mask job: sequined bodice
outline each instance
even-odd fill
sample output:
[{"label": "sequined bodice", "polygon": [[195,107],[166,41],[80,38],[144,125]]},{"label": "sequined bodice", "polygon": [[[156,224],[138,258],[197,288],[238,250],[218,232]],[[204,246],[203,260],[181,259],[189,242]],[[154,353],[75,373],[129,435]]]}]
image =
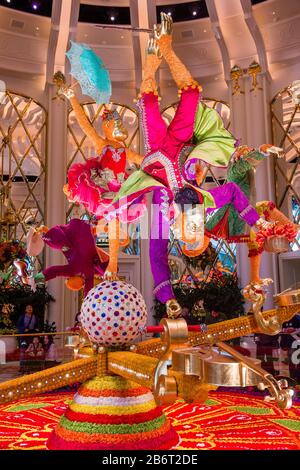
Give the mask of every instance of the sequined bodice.
[{"label": "sequined bodice", "polygon": [[151,153],[145,157],[141,165],[141,169],[145,172],[164,184],[166,186],[173,190],[175,190],[184,187],[184,181],[182,177],[182,166],[193,147],[190,145],[184,145],[176,157],[172,158],[167,155],[160,150]]},{"label": "sequined bodice", "polygon": [[[92,182],[106,191],[111,191],[115,192],[119,190],[122,184],[128,176],[128,173],[126,171],[126,152],[125,148],[120,148],[116,149],[111,146],[106,146],[103,150],[100,156],[100,160],[98,165],[90,169],[90,178]],[[108,194],[110,197],[111,195],[109,192]]]},{"label": "sequined bodice", "polygon": [[102,169],[109,169],[113,171],[116,175],[121,172],[125,173],[126,163],[126,149],[123,147],[117,149],[112,146],[105,146],[100,156],[100,165]]}]

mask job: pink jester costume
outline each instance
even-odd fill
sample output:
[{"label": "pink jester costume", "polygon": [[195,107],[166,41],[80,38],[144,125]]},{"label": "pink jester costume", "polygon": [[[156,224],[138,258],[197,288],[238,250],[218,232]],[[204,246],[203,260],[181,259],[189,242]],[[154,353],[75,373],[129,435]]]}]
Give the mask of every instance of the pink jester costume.
[{"label": "pink jester costume", "polygon": [[[167,127],[160,114],[157,94],[153,93],[143,93],[138,103],[145,140],[147,153],[141,165],[141,170],[135,172],[126,180],[110,208],[106,217],[110,219],[118,215],[125,219],[125,213],[130,211],[132,206],[139,204],[146,192],[153,191],[152,222],[150,244],[150,262],[155,285],[154,293],[157,299],[164,303],[174,298],[171,282],[171,275],[168,263],[168,252],[169,232],[172,215],[171,205],[174,199],[174,195],[187,184],[184,164],[193,147],[191,141],[193,134],[195,116],[199,100],[199,87],[192,85],[182,90],[180,101],[171,124]],[[231,202],[244,220],[252,227],[260,217],[237,185],[231,183],[208,191],[194,187],[198,193],[200,201],[204,204],[206,211],[211,211]]]}]

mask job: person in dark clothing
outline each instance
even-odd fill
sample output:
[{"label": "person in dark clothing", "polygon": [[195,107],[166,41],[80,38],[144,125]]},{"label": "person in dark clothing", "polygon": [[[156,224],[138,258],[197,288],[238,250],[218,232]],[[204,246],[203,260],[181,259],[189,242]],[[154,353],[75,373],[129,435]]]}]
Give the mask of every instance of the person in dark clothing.
[{"label": "person in dark clothing", "polygon": [[39,329],[38,320],[36,316],[33,312],[33,308],[31,304],[27,305],[25,309],[25,313],[21,314],[17,322],[17,329],[19,334],[26,333],[34,333],[39,331]]},{"label": "person in dark clothing", "polygon": [[[29,304],[25,308],[25,313],[21,314],[17,322],[17,330],[19,334],[26,334],[35,333],[39,331],[39,325],[37,317],[33,312],[33,306]],[[24,365],[26,361],[25,353],[31,342],[32,337],[24,336],[19,337],[20,357],[20,372],[25,372]]]},{"label": "person in dark clothing", "polygon": [[289,370],[290,377],[300,384],[300,315],[295,315],[293,318],[283,324],[283,328],[280,337],[280,348],[283,350],[288,352]]}]

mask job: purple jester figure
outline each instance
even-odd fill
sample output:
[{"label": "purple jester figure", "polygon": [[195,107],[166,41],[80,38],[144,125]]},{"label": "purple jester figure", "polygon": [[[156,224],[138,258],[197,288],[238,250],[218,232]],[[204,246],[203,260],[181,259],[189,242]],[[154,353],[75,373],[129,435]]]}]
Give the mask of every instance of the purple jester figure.
[{"label": "purple jester figure", "polygon": [[41,239],[51,248],[62,251],[67,261],[67,265],[56,265],[48,267],[42,271],[45,281],[48,281],[57,277],[63,277],[68,278],[67,285],[71,290],[79,290],[84,285],[84,293],[85,297],[94,284],[94,274],[102,276],[108,263],[108,256],[106,252],[96,246],[95,239],[89,224],[81,219],[74,218],[68,224],[55,226],[48,230],[42,230],[45,232],[42,236],[40,231],[32,231],[27,240],[27,251],[29,255],[38,254],[36,247],[41,247]]}]

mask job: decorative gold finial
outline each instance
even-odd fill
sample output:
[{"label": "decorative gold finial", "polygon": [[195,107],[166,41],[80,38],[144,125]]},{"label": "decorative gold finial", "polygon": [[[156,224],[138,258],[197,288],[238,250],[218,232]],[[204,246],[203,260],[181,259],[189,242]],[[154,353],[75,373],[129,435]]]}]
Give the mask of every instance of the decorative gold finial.
[{"label": "decorative gold finial", "polygon": [[59,88],[64,85],[66,84],[66,80],[64,74],[60,71],[59,71],[55,73],[53,77],[53,83]]},{"label": "decorative gold finial", "polygon": [[252,87],[250,90],[250,92],[252,92],[256,90],[263,90],[261,89],[263,88],[258,85],[257,76],[262,71],[261,67],[259,63],[255,61],[253,61],[248,68],[247,72],[248,74],[248,75],[252,76]]},{"label": "decorative gold finial", "polygon": [[241,90],[241,87],[239,83],[239,79],[243,76],[243,71],[239,66],[235,64],[232,68],[230,72],[231,79],[233,80],[233,90],[232,95],[237,95],[244,94],[244,91]]}]

